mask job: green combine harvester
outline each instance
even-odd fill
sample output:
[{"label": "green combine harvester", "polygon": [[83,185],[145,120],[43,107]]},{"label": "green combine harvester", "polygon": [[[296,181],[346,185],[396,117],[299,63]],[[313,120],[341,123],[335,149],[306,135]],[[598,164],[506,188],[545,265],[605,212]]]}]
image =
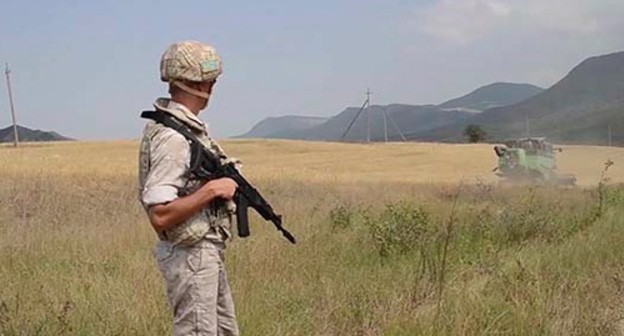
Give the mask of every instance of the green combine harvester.
[{"label": "green combine harvester", "polygon": [[543,138],[523,138],[521,139],[507,141],[504,146],[495,146],[494,149],[498,158],[498,165],[494,170],[499,177],[503,178],[504,182],[524,184],[576,185],[576,177],[572,174],[558,174],[556,164],[555,151],[561,152],[562,148],[554,148],[552,144],[548,142]]}]

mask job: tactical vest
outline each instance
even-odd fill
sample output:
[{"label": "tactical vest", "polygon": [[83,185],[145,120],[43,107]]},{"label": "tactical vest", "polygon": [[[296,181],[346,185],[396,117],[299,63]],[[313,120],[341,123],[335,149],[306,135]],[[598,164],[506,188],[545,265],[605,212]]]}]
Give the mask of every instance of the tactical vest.
[{"label": "tactical vest", "polygon": [[[201,211],[191,217],[187,220],[171,228],[159,233],[159,238],[173,243],[188,246],[192,245],[205,238],[219,240],[224,240],[231,237],[230,229],[233,215],[235,212],[235,205],[232,201],[226,202],[215,201]],[[155,135],[168,129],[168,128],[160,124],[150,121],[146,126],[140,149],[140,180],[144,182],[150,170],[150,149],[152,140]],[[183,178],[185,182],[183,187],[178,189],[178,197],[183,197],[191,194],[197,190],[205,181],[198,180],[194,175],[191,170],[193,158],[192,154],[189,166]],[[195,133],[204,146],[220,157],[226,157],[220,146],[207,135]]]}]

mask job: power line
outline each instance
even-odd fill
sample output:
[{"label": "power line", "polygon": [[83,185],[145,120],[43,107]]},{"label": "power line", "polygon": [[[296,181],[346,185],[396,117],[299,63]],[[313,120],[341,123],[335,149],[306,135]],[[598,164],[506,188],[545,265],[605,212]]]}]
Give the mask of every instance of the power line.
[{"label": "power line", "polygon": [[394,120],[389,114],[388,117],[395,128],[399,134],[402,140],[402,141],[406,142],[407,140],[403,133],[398,126]]},{"label": "power line", "polygon": [[344,140],[347,134],[353,125],[369,102],[368,98],[363,104],[349,124],[348,126],[343,133],[341,137],[341,141],[345,141]]}]

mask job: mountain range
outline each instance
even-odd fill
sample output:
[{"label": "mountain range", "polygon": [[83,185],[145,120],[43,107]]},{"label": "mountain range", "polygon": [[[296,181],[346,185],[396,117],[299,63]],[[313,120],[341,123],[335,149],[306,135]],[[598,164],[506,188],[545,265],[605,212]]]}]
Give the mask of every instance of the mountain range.
[{"label": "mountain range", "polygon": [[624,144],[624,52],[588,58],[572,69],[565,77],[548,89],[524,101],[511,105],[489,109],[475,116],[469,120],[452,123],[448,125],[423,132],[415,131],[408,136],[412,139],[438,141],[458,141],[461,137],[461,132],[466,125],[471,124],[480,125],[492,139],[499,139],[523,136],[527,134],[545,136],[554,141],[573,143],[587,143],[600,144],[606,142],[608,130],[610,125],[614,143]]},{"label": "mountain range", "polygon": [[[353,124],[345,139],[351,141],[361,141],[366,139],[369,122],[371,141],[382,140],[387,136],[391,140],[402,139],[397,129],[409,140],[456,142],[464,141],[462,133],[466,126],[472,124],[481,126],[492,141],[529,135],[534,136],[545,136],[556,142],[602,144],[607,142],[607,132],[610,127],[613,144],[624,144],[624,51],[610,54],[588,58],[576,66],[562,79],[546,90],[529,84],[495,83],[479,88],[464,96],[452,99],[439,105],[413,105],[395,104],[384,106],[375,105],[365,109]],[[264,119],[264,134],[260,137],[334,141],[339,140],[360,109],[351,107],[322,123],[295,129],[280,126]],[[241,137],[250,137],[248,132]]]},{"label": "mountain range", "polygon": [[371,127],[370,136],[372,141],[383,140],[387,136],[392,139],[398,139],[401,135],[398,129],[408,132],[423,131],[461,121],[466,120],[486,108],[509,105],[521,101],[544,90],[533,85],[508,83],[495,83],[480,88],[464,96],[450,100],[439,105],[417,105],[395,104],[385,106],[373,105],[367,108],[358,119],[353,120],[361,108],[349,107],[334,117],[326,118],[299,116],[271,117],[263,120],[257,124],[248,132],[237,137],[244,138],[271,138],[339,141],[348,125],[354,121],[344,140],[356,141],[367,137],[369,118]]},{"label": "mountain range", "polygon": [[246,138],[260,138],[273,137],[275,132],[286,131],[290,131],[295,132],[313,127],[322,124],[328,120],[328,118],[318,117],[292,116],[282,116],[280,117],[270,117],[263,120],[254,126],[246,133],[240,136]]},{"label": "mountain range", "polygon": [[[74,140],[67,137],[61,135],[55,132],[50,132],[38,130],[34,130],[18,125],[17,130],[18,137],[20,142],[28,142],[51,141],[59,141]],[[13,127],[11,126],[0,130],[0,143],[7,142],[14,142],[14,134]]]},{"label": "mountain range", "polygon": [[452,99],[439,105],[439,107],[446,109],[466,110],[472,112],[481,112],[491,108],[506,106],[520,102],[537,94],[545,90],[544,89],[530,84],[502,83],[499,82],[481,87],[466,95],[458,98]]}]

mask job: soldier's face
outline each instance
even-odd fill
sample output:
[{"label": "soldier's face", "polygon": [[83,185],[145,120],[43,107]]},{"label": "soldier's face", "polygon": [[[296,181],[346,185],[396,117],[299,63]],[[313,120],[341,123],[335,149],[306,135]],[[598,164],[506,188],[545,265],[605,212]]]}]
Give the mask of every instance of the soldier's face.
[{"label": "soldier's face", "polygon": [[203,103],[202,109],[204,109],[207,107],[209,99],[212,94],[213,89],[215,82],[216,84],[216,79],[215,81],[208,81],[199,83],[198,87],[197,89],[208,94],[209,98],[204,100],[204,105]]},{"label": "soldier's face", "polygon": [[210,94],[212,93],[212,89],[215,83],[216,83],[216,79],[215,81],[211,81],[201,82],[200,81],[198,89],[203,92]]}]

